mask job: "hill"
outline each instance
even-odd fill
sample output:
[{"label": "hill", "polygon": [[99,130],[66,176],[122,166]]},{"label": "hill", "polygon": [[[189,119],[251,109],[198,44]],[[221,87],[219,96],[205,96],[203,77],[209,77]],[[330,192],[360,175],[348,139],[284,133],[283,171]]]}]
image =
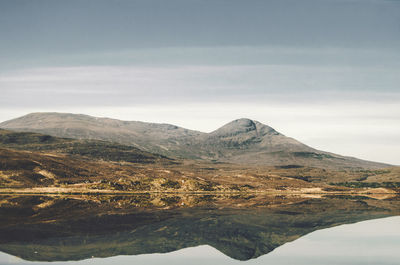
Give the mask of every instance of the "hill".
[{"label": "hill", "polygon": [[206,133],[190,130],[173,125],[141,122],[137,121],[124,121],[113,119],[92,117],[87,115],[59,113],[32,113],[19,118],[0,123],[0,128],[18,131],[43,133],[59,137],[67,137],[77,139],[93,139],[114,142],[135,147],[145,151],[179,159],[195,159],[253,165],[272,166],[297,165],[333,169],[376,169],[390,166],[386,164],[366,161],[350,157],[346,157],[314,149],[280,133],[272,128],[259,122],[248,119],[240,119],[233,121],[210,133]]},{"label": "hill", "polygon": [[196,160],[173,160],[162,156],[149,153],[130,146],[97,140],[81,140],[55,137],[36,133],[24,132],[14,132],[0,129],[0,188],[1,192],[66,193],[105,193],[126,192],[130,193],[145,192],[220,192],[224,193],[261,192],[268,192],[284,194],[299,193],[353,192],[388,193],[398,192],[400,186],[399,177],[399,168],[391,168],[376,170],[363,170],[339,171],[296,165],[274,166],[256,166]]}]

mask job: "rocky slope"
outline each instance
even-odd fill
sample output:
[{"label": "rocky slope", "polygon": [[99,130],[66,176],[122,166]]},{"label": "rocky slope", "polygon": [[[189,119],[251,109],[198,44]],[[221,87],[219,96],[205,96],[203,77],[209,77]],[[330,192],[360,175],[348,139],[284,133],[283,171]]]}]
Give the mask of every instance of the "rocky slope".
[{"label": "rocky slope", "polygon": [[133,121],[123,121],[106,118],[98,118],[85,115],[58,113],[33,113],[19,118],[1,123],[0,128],[22,131],[38,132],[60,137],[68,137],[78,139],[93,139],[116,142],[127,145],[134,146],[142,150],[163,155],[174,158],[211,160],[225,162],[268,166],[272,165],[276,166],[294,164],[298,165],[334,169],[373,169],[386,167],[389,165],[351,158],[317,150],[303,144],[278,132],[272,128],[259,122],[248,119],[239,119],[231,122],[211,133],[204,133],[166,124],[158,124]]}]

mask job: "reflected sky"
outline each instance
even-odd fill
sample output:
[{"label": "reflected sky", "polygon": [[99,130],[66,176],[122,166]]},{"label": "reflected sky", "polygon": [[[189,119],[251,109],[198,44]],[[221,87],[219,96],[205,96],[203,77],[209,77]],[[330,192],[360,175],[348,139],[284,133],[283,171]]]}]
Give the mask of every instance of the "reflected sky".
[{"label": "reflected sky", "polygon": [[[146,264],[150,265],[161,264],[191,264],[195,265],[208,263],[213,264],[277,264],[281,265],[292,264],[324,264],[328,265],[339,264],[394,264],[398,264],[400,257],[400,216],[372,220],[320,230],[309,234],[299,239],[284,245],[276,249],[272,252],[256,259],[244,262],[232,259],[224,255],[213,248],[208,246],[203,246],[188,248],[165,254],[149,254],[134,256],[120,256],[102,259],[96,258],[75,262],[55,262],[50,264],[99,264]],[[28,262],[4,253],[0,253],[0,264],[49,264],[48,262]]]}]

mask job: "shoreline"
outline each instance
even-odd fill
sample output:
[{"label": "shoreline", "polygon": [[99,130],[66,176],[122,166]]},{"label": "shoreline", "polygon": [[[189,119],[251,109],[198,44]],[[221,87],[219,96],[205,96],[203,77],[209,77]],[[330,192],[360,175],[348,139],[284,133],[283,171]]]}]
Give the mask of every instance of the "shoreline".
[{"label": "shoreline", "polygon": [[74,189],[50,190],[46,191],[42,189],[0,189],[0,195],[113,195],[117,196],[122,195],[142,195],[147,194],[172,195],[176,194],[183,195],[278,195],[276,196],[283,195],[348,195],[357,196],[364,195],[362,196],[373,195],[391,195],[395,196],[400,195],[400,192],[383,188],[371,189],[342,191],[325,191],[318,188],[313,190],[308,189],[284,191],[280,190],[254,191],[122,191],[100,190],[80,190]]}]

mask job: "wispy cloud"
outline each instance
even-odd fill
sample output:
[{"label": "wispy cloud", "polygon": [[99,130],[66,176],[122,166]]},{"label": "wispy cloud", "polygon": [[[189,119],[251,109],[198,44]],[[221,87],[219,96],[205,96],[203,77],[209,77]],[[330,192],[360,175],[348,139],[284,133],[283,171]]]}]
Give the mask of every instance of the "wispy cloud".
[{"label": "wispy cloud", "polygon": [[42,105],[44,100],[47,106],[58,106],[62,105],[75,106],[99,106],[106,105],[129,106],[133,104],[150,104],[156,102],[162,102],[167,100],[172,103],[191,102],[231,102],[246,101],[257,102],[274,101],[290,102],[341,101],[349,99],[368,100],[374,101],[379,100],[391,101],[399,99],[400,68],[357,67],[311,66],[287,65],[246,65],[192,66],[183,66],[158,67],[144,66],[96,66],[62,67],[31,69],[7,73],[0,75],[0,85],[3,96],[0,100],[1,106],[33,106]]}]

